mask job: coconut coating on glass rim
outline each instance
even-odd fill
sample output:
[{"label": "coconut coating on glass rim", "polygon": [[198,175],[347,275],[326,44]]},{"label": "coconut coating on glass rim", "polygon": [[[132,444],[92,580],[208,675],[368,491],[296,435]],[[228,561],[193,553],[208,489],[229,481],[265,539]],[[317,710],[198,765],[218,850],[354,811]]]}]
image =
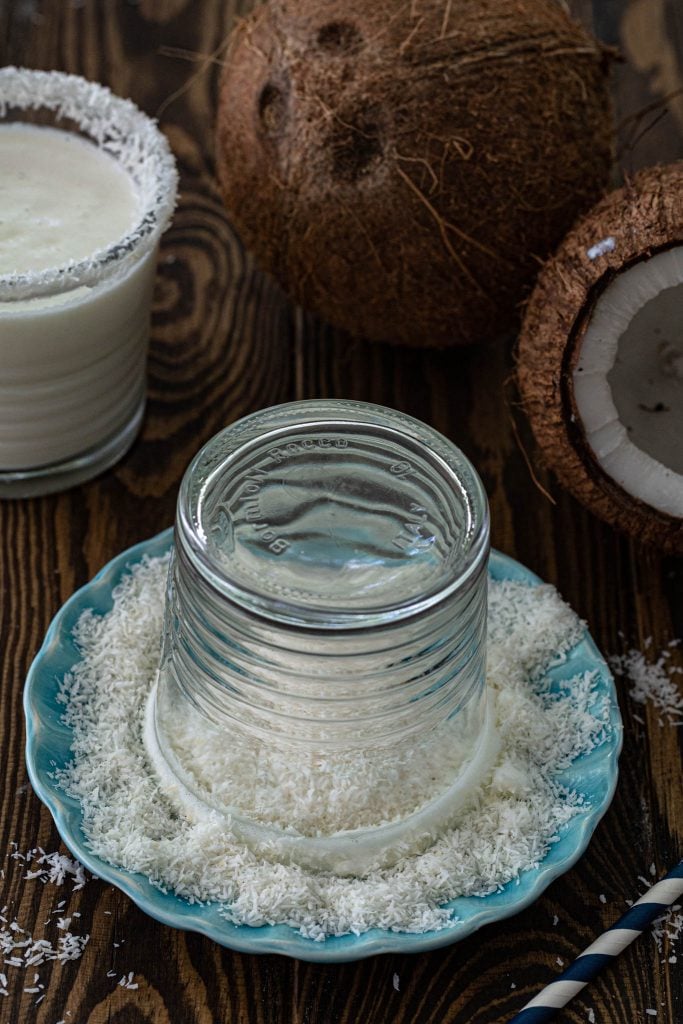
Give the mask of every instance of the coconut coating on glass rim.
[{"label": "coconut coating on glass rim", "polygon": [[[574,394],[573,376],[581,357],[582,343],[601,298],[620,273],[626,273],[661,253],[683,246],[683,161],[669,166],[649,168],[637,175],[621,189],[609,195],[576,225],[541,273],[526,310],[517,352],[517,376],[522,399],[545,463],[571,493],[597,516],[650,544],[672,552],[683,553],[683,506],[679,515],[666,514],[630,494],[612,478],[599,463],[588,442]],[[681,377],[677,420],[670,421],[672,451],[681,449],[680,414],[683,410],[683,381]],[[658,414],[656,403],[647,413]],[[683,280],[683,253],[679,264]],[[658,419],[663,430],[668,420]]]},{"label": "coconut coating on glass rim", "polygon": [[220,186],[232,221],[263,268],[274,274],[295,301],[355,335],[424,347],[469,343],[510,330],[518,319],[520,302],[538,267],[578,216],[602,193],[611,165],[611,116],[605,51],[553,0],[462,0],[458,1],[348,0],[271,0],[235,26],[221,81],[217,128],[217,163]]}]

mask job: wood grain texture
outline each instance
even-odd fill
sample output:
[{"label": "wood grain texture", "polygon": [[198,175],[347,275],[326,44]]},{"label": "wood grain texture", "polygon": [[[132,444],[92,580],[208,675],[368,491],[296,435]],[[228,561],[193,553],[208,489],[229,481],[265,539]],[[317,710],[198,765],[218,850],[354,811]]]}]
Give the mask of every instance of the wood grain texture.
[{"label": "wood grain texture", "polygon": [[[512,428],[513,416],[524,445],[532,450],[529,433],[504,383],[511,370],[510,345],[488,342],[467,352],[411,352],[351,339],[290,307],[276,287],[255,270],[225,218],[213,176],[213,130],[218,64],[184,59],[172,50],[217,56],[232,22],[249,4],[193,0],[0,0],[0,62],[63,69],[103,81],[161,119],[179,162],[183,189],[176,218],[163,243],[155,297],[148,412],[141,438],[118,468],[79,489],[40,500],[0,503],[0,748],[3,770],[0,780],[0,859],[15,840],[20,849],[60,847],[54,826],[28,785],[23,759],[22,684],[50,620],[64,600],[119,551],[171,524],[178,482],[193,452],[217,430],[239,416],[282,400],[328,396],[384,402],[425,420],[455,440],[479,467],[491,500],[494,543],[556,585],[587,622],[604,652],[614,653],[652,637],[655,650],[683,632],[683,563],[640,548],[600,524],[542,473],[538,475],[557,503],[551,506],[532,483]],[[420,956],[385,956],[357,964],[323,966],[231,953],[198,936],[173,931],[144,916],[123,894],[96,880],[79,892],[24,880],[20,861],[1,862],[0,903],[26,927],[43,922],[62,898],[66,916],[81,912],[80,930],[92,936],[81,961],[38,968],[47,995],[37,1008],[20,974],[10,974],[10,996],[0,999],[1,1024],[218,1024],[501,1024],[568,961],[621,913],[653,861],[660,874],[683,853],[682,731],[659,727],[656,715],[631,704],[622,685],[620,694],[626,729],[620,784],[613,804],[582,861],[528,910],[447,949]],[[621,45],[629,58],[615,72],[616,111],[623,121],[662,96],[683,66],[683,7],[674,0],[576,0],[575,8],[609,44]],[[675,965],[646,935],[557,1019],[562,1024],[585,1022],[592,1007],[597,1024],[626,1024],[647,1020],[678,1024],[683,1021],[683,948]],[[625,170],[683,156],[679,105],[626,122],[621,134]],[[128,992],[115,982],[131,970],[140,989]],[[645,1017],[645,1007],[658,1008],[658,1018]]]}]

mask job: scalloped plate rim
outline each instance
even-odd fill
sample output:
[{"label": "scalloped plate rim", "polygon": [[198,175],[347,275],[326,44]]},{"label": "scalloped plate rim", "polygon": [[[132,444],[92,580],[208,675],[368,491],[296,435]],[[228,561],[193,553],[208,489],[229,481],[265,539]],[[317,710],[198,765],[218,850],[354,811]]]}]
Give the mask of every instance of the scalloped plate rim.
[{"label": "scalloped plate rim", "polygon": [[[126,572],[146,555],[163,555],[172,545],[173,527],[122,551],[64,603],[52,621],[29,670],[24,689],[23,702],[26,725],[26,764],[33,789],[49,810],[65,846],[93,874],[123,891],[149,916],[172,927],[197,932],[232,950],[255,954],[280,954],[312,962],[343,963],[385,953],[420,953],[455,943],[482,927],[518,913],[536,901],[545,889],[581,857],[611,801],[616,787],[623,732],[614,682],[607,666],[587,631],[575,648],[600,672],[600,677],[610,696],[611,737],[600,746],[600,777],[606,781],[602,800],[568,824],[559,841],[572,840],[566,853],[557,859],[552,858],[553,844],[538,867],[525,870],[517,883],[510,882],[500,891],[481,897],[459,897],[449,903],[461,916],[441,930],[423,933],[408,933],[374,929],[361,935],[331,936],[322,942],[306,938],[289,925],[237,926],[219,915],[215,905],[192,904],[180,897],[154,888],[146,876],[109,864],[90,851],[82,829],[80,804],[62,792],[48,774],[55,755],[41,741],[41,727],[46,725],[38,713],[37,698],[44,691],[56,692],[57,683],[69,667],[62,666],[58,674],[50,670],[52,661],[62,655],[75,660],[65,649],[74,620],[89,606],[101,611],[112,602],[112,590]],[[510,578],[538,585],[543,580],[515,560],[492,549],[490,567],[495,578]],[[61,723],[65,740],[70,734],[68,728]]]}]

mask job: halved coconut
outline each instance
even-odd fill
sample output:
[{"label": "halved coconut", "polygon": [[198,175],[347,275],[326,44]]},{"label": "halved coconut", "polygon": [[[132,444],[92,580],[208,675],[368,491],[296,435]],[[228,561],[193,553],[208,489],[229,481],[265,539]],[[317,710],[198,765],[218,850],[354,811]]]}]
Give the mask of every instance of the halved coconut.
[{"label": "halved coconut", "polygon": [[648,169],[598,204],[568,235],[554,258],[545,265],[527,307],[518,348],[518,379],[524,405],[547,464],[569,490],[598,516],[642,539],[672,551],[683,552],[683,163]]}]

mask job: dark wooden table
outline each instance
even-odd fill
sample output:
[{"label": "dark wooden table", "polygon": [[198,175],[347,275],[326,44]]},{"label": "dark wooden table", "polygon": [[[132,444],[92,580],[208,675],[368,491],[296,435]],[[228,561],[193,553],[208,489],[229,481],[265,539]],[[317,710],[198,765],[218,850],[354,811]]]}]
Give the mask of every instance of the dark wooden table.
[{"label": "dark wooden table", "polygon": [[[490,496],[494,543],[555,584],[588,623],[604,653],[614,653],[652,637],[655,651],[683,632],[683,566],[616,535],[540,474],[557,503],[551,506],[533,485],[510,423],[514,414],[525,445],[532,447],[526,427],[504,398],[503,383],[511,368],[509,346],[489,343],[468,351],[416,352],[355,341],[292,309],[279,291],[254,269],[227,222],[213,177],[213,130],[218,65],[190,57],[216,52],[244,3],[204,0],[0,0],[0,62],[76,72],[105,83],[160,119],[180,164],[182,194],[175,220],[163,243],[154,308],[148,413],[141,438],[119,466],[96,481],[56,497],[0,503],[0,624],[3,662],[0,694],[1,902],[27,927],[65,898],[64,914],[81,913],[80,930],[92,936],[81,961],[39,968],[46,996],[37,1008],[20,975],[10,973],[10,995],[0,999],[0,1021],[81,1024],[189,1024],[295,1022],[492,1024],[504,1021],[558,971],[557,956],[567,962],[623,911],[652,862],[661,874],[683,854],[683,800],[680,747],[683,730],[658,727],[656,713],[634,706],[620,685],[626,736],[618,791],[585,856],[531,908],[452,947],[421,956],[385,956],[345,966],[315,966],[282,958],[240,955],[151,921],[123,894],[96,880],[77,893],[24,880],[21,862],[4,859],[14,840],[22,851],[40,844],[47,851],[61,848],[54,825],[26,782],[21,695],[24,677],[51,618],[68,596],[119,551],[171,524],[178,483],[191,455],[218,429],[252,410],[295,398],[352,397],[397,407],[434,425],[460,445],[479,468]],[[607,43],[620,45],[627,59],[613,74],[619,121],[683,85],[683,5],[678,0],[575,0],[575,10]],[[557,1019],[584,1023],[593,1007],[597,1024],[683,1021],[683,946],[674,965],[647,934]],[[683,157],[683,94],[621,131],[623,169]],[[134,970],[137,991],[116,986],[117,977]]]}]

